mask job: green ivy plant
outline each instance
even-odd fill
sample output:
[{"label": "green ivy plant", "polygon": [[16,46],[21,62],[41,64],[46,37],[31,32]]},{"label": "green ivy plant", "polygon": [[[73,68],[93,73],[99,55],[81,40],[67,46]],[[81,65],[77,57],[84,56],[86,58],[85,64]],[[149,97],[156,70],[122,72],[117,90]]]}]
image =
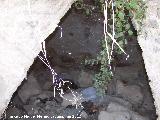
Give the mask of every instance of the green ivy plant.
[{"label": "green ivy plant", "polygon": [[94,86],[97,90],[97,95],[102,96],[105,94],[105,90],[107,85],[112,78],[112,76],[111,72],[108,68],[108,59],[106,59],[107,57],[107,49],[105,47],[105,42],[106,41],[102,40],[102,49],[100,53],[99,54],[96,59],[86,59],[85,62],[86,65],[100,65],[100,70],[99,68],[98,74],[97,72],[94,76]]},{"label": "green ivy plant", "polygon": [[[131,20],[134,19],[136,20],[140,27],[142,25],[142,21],[145,17],[145,12],[146,8],[145,3],[143,0],[116,0],[114,1],[115,25],[115,38],[119,45],[123,48],[126,43],[126,40],[127,36],[131,36],[135,35],[133,29],[132,30],[133,26]],[[97,89],[99,95],[104,95],[105,91],[105,88],[110,80],[112,79],[111,72],[108,66],[107,51],[105,47],[105,43],[103,39],[102,42],[102,49],[99,55],[98,55],[96,59],[85,60],[85,64],[95,65],[96,64],[100,64],[100,68],[99,73],[95,74],[94,85]],[[112,4],[109,4],[111,0],[107,0],[108,2],[108,30],[111,34],[113,32],[112,29],[112,19],[113,21],[112,12]],[[78,9],[83,9],[87,14],[88,16],[91,12],[92,14],[92,9],[89,9],[85,7],[83,0],[79,0],[75,5]],[[94,0],[95,5],[98,9],[100,13],[103,13],[103,11],[105,0]],[[113,51],[117,53],[120,54],[123,52],[118,48],[120,47],[115,47]],[[108,36],[108,45],[110,49],[111,47],[112,41]],[[82,7],[77,7],[80,6]]]},{"label": "green ivy plant", "polygon": [[93,6],[88,5],[84,4],[84,1],[82,0],[78,0],[74,3],[74,7],[78,10],[83,10],[83,13],[86,13],[84,14],[88,16],[91,15],[92,13]]}]

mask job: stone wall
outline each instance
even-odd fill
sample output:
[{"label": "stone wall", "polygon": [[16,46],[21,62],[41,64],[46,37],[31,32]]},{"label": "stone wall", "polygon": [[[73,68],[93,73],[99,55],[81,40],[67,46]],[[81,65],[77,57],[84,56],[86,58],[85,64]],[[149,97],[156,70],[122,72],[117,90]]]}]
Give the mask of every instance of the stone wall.
[{"label": "stone wall", "polygon": [[147,8],[146,19],[144,20],[144,24],[142,28],[142,32],[141,35],[138,36],[138,41],[143,53],[142,53],[145,65],[145,66],[149,80],[150,81],[149,84],[151,88],[153,96],[155,100],[155,105],[157,114],[159,117],[157,120],[160,120],[160,2],[159,0],[151,0],[147,1]]},{"label": "stone wall", "polygon": [[65,14],[71,6],[74,0],[0,0],[0,56],[0,110],[0,114],[2,114],[6,108],[13,94],[26,76],[27,72],[29,68],[32,64],[35,58],[41,50],[41,42],[45,40],[55,29],[60,20]]}]

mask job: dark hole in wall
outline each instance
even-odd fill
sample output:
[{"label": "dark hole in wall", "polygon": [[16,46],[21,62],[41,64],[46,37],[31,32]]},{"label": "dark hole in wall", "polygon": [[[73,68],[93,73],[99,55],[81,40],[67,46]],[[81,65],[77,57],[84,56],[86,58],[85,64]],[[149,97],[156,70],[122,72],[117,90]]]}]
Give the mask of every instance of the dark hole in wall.
[{"label": "dark hole in wall", "polygon": [[[103,34],[103,16],[99,13],[95,13],[95,15],[89,16],[85,16],[81,11],[79,12],[72,8],[63,18],[58,26],[61,26],[63,34],[62,38],[60,38],[60,27],[57,27],[55,32],[52,33],[46,40],[46,47],[48,59],[51,65],[60,78],[63,78],[63,80],[72,82],[72,84],[69,83],[63,86],[65,94],[69,94],[70,90],[66,87],[68,86],[76,91],[81,91],[85,90],[94,93],[94,89],[87,89],[93,87],[93,82],[92,77],[98,66],[88,66],[84,65],[84,60],[87,58],[95,58],[101,49],[101,41]],[[123,55],[115,55],[115,64],[114,62],[115,72],[114,79],[109,83],[105,98],[98,98],[99,102],[88,101],[81,103],[84,107],[83,109],[79,108],[78,111],[84,111],[88,115],[88,119],[98,119],[98,115],[101,110],[106,110],[111,103],[118,104],[128,109],[140,117],[146,117],[152,120],[156,120],[156,116],[155,109],[153,102],[152,94],[149,86],[148,81],[147,75],[145,71],[141,50],[137,42],[136,35],[131,38],[127,38],[128,43],[125,47],[126,52],[131,56],[127,61],[125,60],[126,56],[122,54]],[[28,70],[27,80],[24,80],[17,90],[14,94],[8,107],[6,111],[6,119],[8,119],[10,115],[30,115],[41,114],[42,116],[54,113],[55,116],[61,113],[68,115],[68,110],[70,114],[78,114],[74,112],[78,110],[70,104],[64,108],[62,106],[62,99],[57,93],[55,98],[53,95],[54,91],[51,72],[41,60],[37,57],[34,62],[29,71]],[[81,118],[82,120],[85,118]]]}]

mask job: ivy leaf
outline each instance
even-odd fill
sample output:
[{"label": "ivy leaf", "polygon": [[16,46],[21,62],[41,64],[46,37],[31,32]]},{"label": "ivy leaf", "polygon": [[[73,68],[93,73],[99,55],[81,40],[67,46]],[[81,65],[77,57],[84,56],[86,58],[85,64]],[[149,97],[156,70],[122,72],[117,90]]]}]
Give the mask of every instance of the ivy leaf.
[{"label": "ivy leaf", "polygon": [[131,35],[133,35],[133,32],[130,30],[128,30],[128,34]]},{"label": "ivy leaf", "polygon": [[122,27],[117,27],[116,29],[116,33],[118,33],[123,31]]},{"label": "ivy leaf", "polygon": [[132,0],[129,4],[130,8],[135,9],[137,9],[138,5],[137,7],[137,1],[136,0]]},{"label": "ivy leaf", "polygon": [[121,47],[123,46],[123,41],[120,41],[118,42]]},{"label": "ivy leaf", "polygon": [[90,9],[86,8],[85,13],[88,17],[89,16],[91,12],[90,13]]},{"label": "ivy leaf", "polygon": [[116,3],[116,7],[121,8],[123,5],[122,1],[116,1],[115,5]]},{"label": "ivy leaf", "polygon": [[130,28],[130,24],[126,24],[126,30],[129,30]]},{"label": "ivy leaf", "polygon": [[118,16],[121,20],[124,19],[124,13],[123,12],[119,12],[118,15]]},{"label": "ivy leaf", "polygon": [[130,9],[130,5],[127,3],[125,3],[125,6],[128,11]]},{"label": "ivy leaf", "polygon": [[117,26],[122,27],[122,22],[121,21],[117,21],[116,25],[117,23]]},{"label": "ivy leaf", "polygon": [[115,36],[115,38],[119,38],[123,36],[124,36],[123,32],[119,32],[121,33],[117,33]]},{"label": "ivy leaf", "polygon": [[104,3],[104,0],[99,0],[100,3]]}]

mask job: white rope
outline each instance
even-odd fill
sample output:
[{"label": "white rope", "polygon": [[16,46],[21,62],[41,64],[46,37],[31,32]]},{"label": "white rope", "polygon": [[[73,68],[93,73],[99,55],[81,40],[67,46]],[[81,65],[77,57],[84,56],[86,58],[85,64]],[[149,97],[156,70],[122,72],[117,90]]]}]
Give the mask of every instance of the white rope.
[{"label": "white rope", "polygon": [[[52,81],[54,85],[55,81],[55,77],[57,74],[51,66],[48,59],[47,60],[47,55],[45,41],[43,41],[42,44],[42,50],[41,50],[44,57],[43,57],[39,55],[38,56],[41,61],[50,69],[52,76]],[[62,85],[64,85],[66,83],[72,83],[69,81],[64,81],[60,78],[59,77],[59,82],[57,86],[59,87],[57,89],[55,84],[53,87],[54,87],[54,96],[55,98],[56,90],[60,90],[60,93],[59,93],[61,97],[65,99],[68,100],[64,97],[63,96],[64,92],[63,91]],[[83,95],[77,96],[76,96],[74,92],[68,87],[68,88],[71,92],[74,97],[73,96],[73,100],[69,100],[67,101],[71,101],[72,103],[72,105],[76,105],[76,108],[78,108],[78,106],[79,106],[83,107],[80,102],[79,104],[78,101],[80,101],[80,100],[84,98],[80,96],[82,96]],[[32,13],[31,8],[31,1],[29,0],[27,0],[28,10],[30,20],[33,21]],[[62,26],[61,28],[61,26],[57,26],[59,27],[61,32],[60,33],[60,38],[64,37],[63,36]],[[40,31],[39,27],[37,30]]]},{"label": "white rope", "polygon": [[108,60],[110,59],[110,55],[109,50],[107,38],[107,29],[108,31],[107,26],[108,22],[107,11],[108,4],[106,0],[105,2],[104,9],[104,19],[105,17],[104,22],[104,35],[105,39],[104,37],[106,49],[107,50]]},{"label": "white rope", "polygon": [[[111,4],[112,2],[112,21],[113,19],[112,23],[113,21],[112,34],[109,33],[107,29],[108,22],[107,11],[108,5],[107,1],[109,0],[105,0],[104,11],[104,19],[105,17],[104,22],[104,35],[106,50],[107,48],[108,63],[110,69],[111,71],[111,64],[112,56],[114,48],[114,44],[116,44],[122,52],[126,55],[127,55],[126,60],[130,57],[129,56],[124,50],[118,43],[115,38],[115,17],[114,4],[114,0],[112,0],[108,3]],[[109,50],[107,38],[108,35],[111,39],[112,41],[111,49]]]},{"label": "white rope", "polygon": [[[112,35],[114,39],[115,33],[115,27],[114,29],[115,25],[115,19],[114,6],[114,1],[112,0],[112,15],[113,25],[112,29],[113,35]],[[113,55],[114,44],[115,42],[113,40],[110,53],[109,66],[110,64],[110,71],[112,69],[110,63],[111,65],[112,53]]]},{"label": "white rope", "polygon": [[[83,99],[82,95],[77,95],[79,96],[75,95],[74,91],[70,89],[70,87],[67,88],[71,91],[71,92],[73,96],[73,100],[68,99],[63,96],[64,92],[62,87],[65,83],[69,83],[73,84],[69,81],[63,81],[63,79],[59,78],[58,88],[56,89],[56,84],[54,87],[54,98],[55,96],[55,91],[58,90],[60,90],[60,94],[59,92],[60,97],[61,97],[66,100],[69,101],[71,101],[72,105],[76,105],[76,107],[77,109],[79,105],[80,106],[83,107],[79,101],[81,101],[81,99]],[[52,74],[53,84],[55,83],[55,77],[57,74],[51,66],[47,58],[47,55],[45,46],[45,42],[46,41],[42,42],[42,51],[44,58],[42,56],[38,55],[38,56],[43,63],[49,68]]]}]

